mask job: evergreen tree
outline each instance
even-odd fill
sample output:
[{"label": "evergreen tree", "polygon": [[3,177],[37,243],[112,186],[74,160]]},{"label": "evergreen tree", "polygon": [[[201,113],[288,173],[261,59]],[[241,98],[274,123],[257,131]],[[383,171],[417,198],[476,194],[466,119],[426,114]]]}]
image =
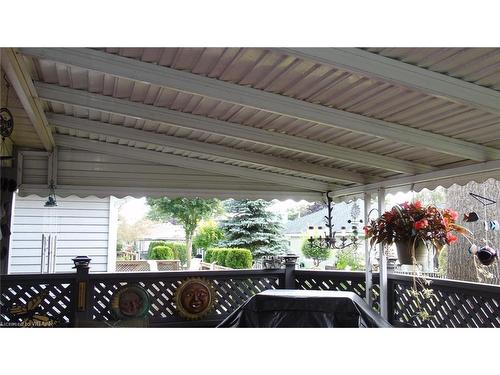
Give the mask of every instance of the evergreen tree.
[{"label": "evergreen tree", "polygon": [[230,215],[229,219],[222,223],[222,228],[225,233],[225,239],[221,242],[221,246],[227,247],[246,248],[252,252],[254,258],[259,258],[265,255],[275,255],[286,252],[285,238],[282,235],[283,228],[279,219],[275,214],[266,209],[271,204],[263,200],[229,200],[225,202],[226,210]]}]

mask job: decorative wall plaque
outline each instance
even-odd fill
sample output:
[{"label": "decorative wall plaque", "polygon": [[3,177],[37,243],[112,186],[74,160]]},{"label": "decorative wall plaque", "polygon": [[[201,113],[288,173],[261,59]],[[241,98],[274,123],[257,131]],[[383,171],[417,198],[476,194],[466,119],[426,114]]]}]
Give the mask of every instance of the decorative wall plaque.
[{"label": "decorative wall plaque", "polygon": [[118,289],[113,295],[111,302],[111,310],[117,319],[132,319],[144,317],[148,312],[150,304],[149,298],[146,290],[138,285],[127,285]]},{"label": "decorative wall plaque", "polygon": [[208,314],[211,310],[215,302],[213,288],[209,280],[198,278],[189,278],[182,282],[182,283],[177,289],[175,295],[176,307],[179,315],[186,319],[194,320],[199,319]]}]

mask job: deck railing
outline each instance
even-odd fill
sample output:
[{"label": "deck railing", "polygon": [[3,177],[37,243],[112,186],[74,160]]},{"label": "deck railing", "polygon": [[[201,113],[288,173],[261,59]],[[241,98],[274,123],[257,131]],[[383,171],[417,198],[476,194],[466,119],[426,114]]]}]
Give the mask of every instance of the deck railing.
[{"label": "deck railing", "polygon": [[[365,298],[365,272],[298,270],[288,265],[286,269],[266,270],[179,271],[120,273],[88,273],[88,269],[78,267],[78,272],[65,274],[19,275],[5,275],[0,277],[0,326],[92,326],[99,327],[133,325],[138,322],[117,321],[111,313],[111,300],[114,292],[124,285],[139,285],[147,291],[151,302],[145,325],[155,327],[174,327],[215,326],[251,296],[264,290],[281,288],[296,289],[337,290],[352,291]],[[411,294],[412,276],[388,274],[388,292],[389,322],[396,326],[415,327],[500,327],[500,286],[488,285],[432,278],[431,286],[434,294],[429,300]],[[175,304],[176,289],[185,279],[199,276],[210,281],[215,291],[215,302],[213,310],[201,320],[186,320],[178,314]],[[373,308],[378,311],[380,298],[377,274],[373,274]],[[431,318],[425,320],[418,316],[418,310],[425,310]]]}]

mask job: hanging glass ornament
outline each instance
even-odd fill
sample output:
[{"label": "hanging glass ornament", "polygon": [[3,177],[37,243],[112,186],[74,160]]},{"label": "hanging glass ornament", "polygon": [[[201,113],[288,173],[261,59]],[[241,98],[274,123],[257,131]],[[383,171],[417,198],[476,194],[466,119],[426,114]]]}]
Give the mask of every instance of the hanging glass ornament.
[{"label": "hanging glass ornament", "polygon": [[479,248],[475,254],[482,265],[488,266],[490,265],[497,259],[498,255],[496,250],[489,246],[486,246]]}]

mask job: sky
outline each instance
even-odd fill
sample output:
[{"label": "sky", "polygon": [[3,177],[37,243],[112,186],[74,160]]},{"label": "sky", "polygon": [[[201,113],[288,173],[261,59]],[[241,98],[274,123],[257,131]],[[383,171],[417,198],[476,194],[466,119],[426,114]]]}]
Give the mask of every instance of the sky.
[{"label": "sky", "polygon": [[[129,223],[134,223],[144,218],[149,210],[145,197],[137,199],[128,197],[121,200],[126,202],[121,207],[119,212],[125,219]],[[296,206],[306,203],[306,201],[295,201],[290,199],[283,201],[277,201],[269,207],[270,211],[286,216],[285,214],[287,210]],[[399,192],[396,194],[388,194],[390,205],[412,200],[412,193],[407,193]]]},{"label": "sky", "polygon": [[[149,208],[146,202],[146,198],[142,198],[138,199],[129,197],[122,200],[126,202],[121,206],[119,211],[128,223],[134,223],[144,218],[149,210]],[[293,207],[297,205],[305,203],[307,201],[301,201],[288,200],[284,201],[277,201],[268,208],[273,212],[280,214],[284,214],[288,209]]]}]

